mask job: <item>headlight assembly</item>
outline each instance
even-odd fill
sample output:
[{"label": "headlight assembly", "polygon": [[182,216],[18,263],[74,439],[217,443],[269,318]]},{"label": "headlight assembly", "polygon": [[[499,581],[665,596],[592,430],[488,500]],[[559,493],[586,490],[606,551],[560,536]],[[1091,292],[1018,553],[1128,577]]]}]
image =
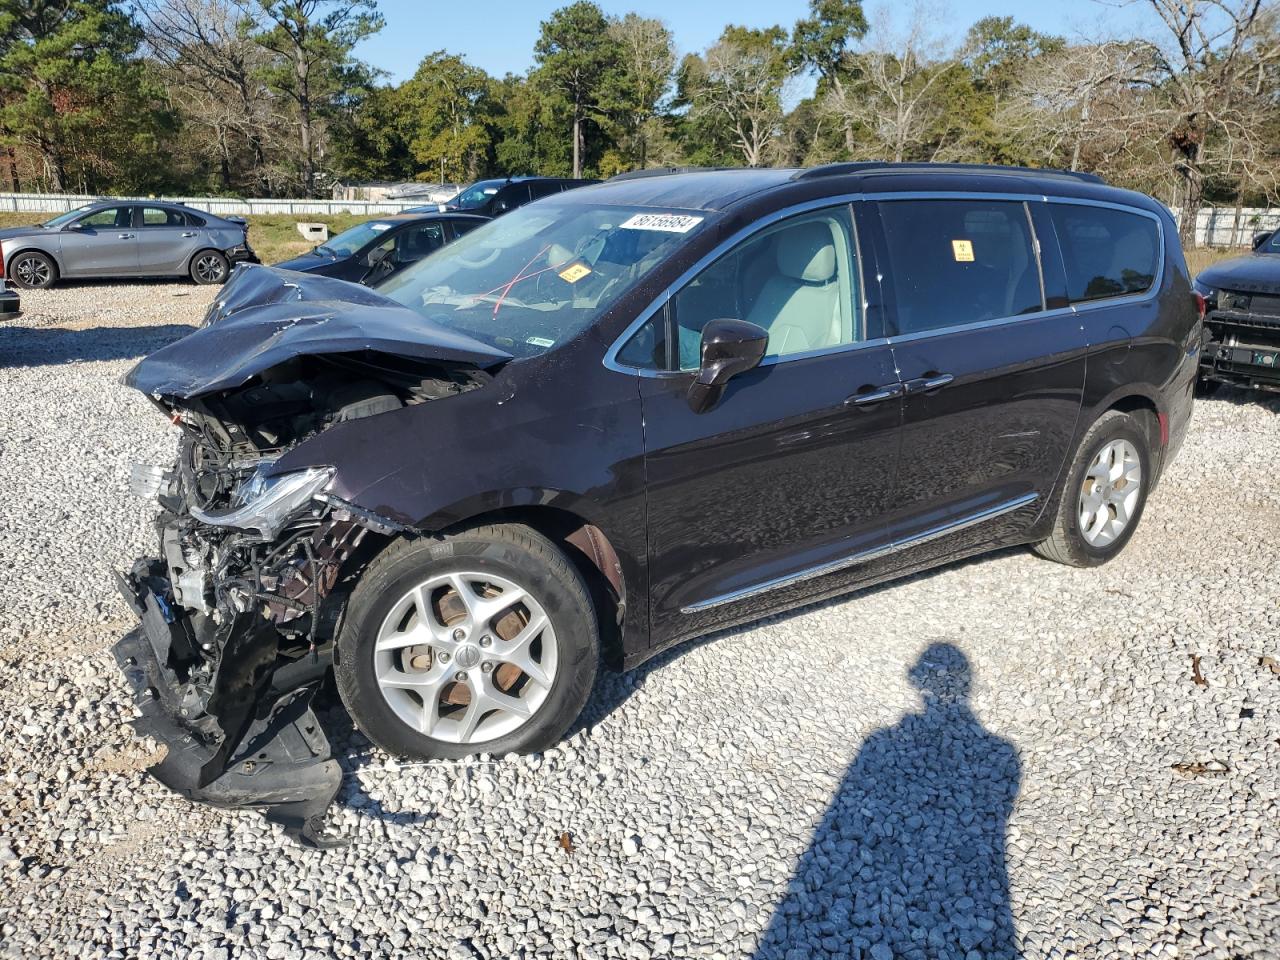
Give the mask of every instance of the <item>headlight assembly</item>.
[{"label": "headlight assembly", "polygon": [[333,467],[317,467],[271,476],[264,474],[273,465],[268,462],[259,465],[252,476],[239,488],[231,506],[223,510],[206,510],[193,507],[191,513],[193,517],[207,524],[257,532],[264,541],[274,540],[282,528],[318,494],[324,491],[332,481],[335,471]]}]

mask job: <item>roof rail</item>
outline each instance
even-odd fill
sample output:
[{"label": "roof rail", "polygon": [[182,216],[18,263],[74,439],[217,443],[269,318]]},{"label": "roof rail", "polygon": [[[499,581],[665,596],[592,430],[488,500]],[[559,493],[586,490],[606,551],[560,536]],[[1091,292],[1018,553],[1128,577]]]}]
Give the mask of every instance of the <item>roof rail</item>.
[{"label": "roof rail", "polygon": [[621,173],[608,178],[607,182],[617,182],[654,177],[696,172],[711,172],[740,169],[746,168],[719,167],[693,166],[674,166],[649,168]]},{"label": "roof rail", "polygon": [[1105,184],[1104,180],[1096,174],[1048,168],[1042,169],[991,164],[915,162],[864,161],[833,163],[801,170],[794,174],[792,179],[797,180],[819,179],[825,177],[869,173],[905,174],[910,173],[935,172],[1058,178],[1090,183]]}]

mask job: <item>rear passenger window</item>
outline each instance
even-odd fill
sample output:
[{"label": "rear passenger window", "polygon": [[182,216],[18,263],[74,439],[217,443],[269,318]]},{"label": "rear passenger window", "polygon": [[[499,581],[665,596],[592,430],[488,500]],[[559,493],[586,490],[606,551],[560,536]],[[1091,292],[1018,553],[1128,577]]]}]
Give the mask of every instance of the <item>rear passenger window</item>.
[{"label": "rear passenger window", "polygon": [[1044,309],[1040,270],[1033,243],[1029,216],[1023,203],[1005,200],[881,200],[879,210],[887,242],[893,288],[896,295],[898,333],[906,334],[1015,316]]},{"label": "rear passenger window", "polygon": [[142,207],[142,225],[147,227],[154,226],[183,226],[186,222],[183,213],[165,208]]},{"label": "rear passenger window", "polygon": [[1157,273],[1160,249],[1159,225],[1148,217],[1111,208],[1055,202],[1050,204],[1050,213],[1061,246],[1068,282],[1068,296],[1075,303],[1144,293],[1150,289]]}]

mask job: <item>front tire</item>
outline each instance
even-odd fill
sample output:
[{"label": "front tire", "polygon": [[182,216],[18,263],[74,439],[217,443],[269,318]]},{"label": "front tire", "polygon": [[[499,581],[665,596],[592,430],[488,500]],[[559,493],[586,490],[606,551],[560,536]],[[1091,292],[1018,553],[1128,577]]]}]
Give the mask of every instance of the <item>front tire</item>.
[{"label": "front tire", "polygon": [[1050,560],[1078,567],[1099,566],[1117,556],[1132,536],[1141,518],[1152,478],[1149,441],[1141,423],[1130,414],[1110,410],[1097,420],[1084,437],[1069,470],[1051,536],[1034,547],[1038,554]]},{"label": "front tire", "polygon": [[59,277],[57,264],[47,255],[38,251],[22,251],[10,260],[8,275],[17,286],[28,289],[39,289],[51,287]]},{"label": "front tire", "polygon": [[340,695],[357,726],[376,744],[396,756],[424,759],[458,758],[482,751],[493,754],[538,752],[556,743],[580,713],[593,687],[599,656],[599,624],[585,584],[571,562],[547,538],[524,526],[503,524],[476,528],[445,537],[398,540],[371,564],[352,593],[337,641],[335,676]]},{"label": "front tire", "polygon": [[230,268],[227,258],[221,253],[215,250],[203,250],[198,252],[193,256],[189,270],[190,276],[195,283],[203,285],[223,284],[228,277]]}]

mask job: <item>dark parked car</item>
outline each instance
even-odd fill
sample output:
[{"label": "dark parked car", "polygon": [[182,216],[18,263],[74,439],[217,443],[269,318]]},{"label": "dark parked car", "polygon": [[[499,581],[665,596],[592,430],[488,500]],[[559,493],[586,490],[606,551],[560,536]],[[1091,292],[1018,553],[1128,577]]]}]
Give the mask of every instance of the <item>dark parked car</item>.
[{"label": "dark parked car", "polygon": [[434,210],[466,212],[493,218],[508,212],[532,201],[557,194],[564,191],[600,182],[593,179],[579,179],[544,177],[511,177],[477,181],[463,190],[451,200],[441,205],[412,208],[405,212],[418,213],[430,212]]},{"label": "dark parked car", "polygon": [[198,284],[224,283],[234,263],[258,261],[248,242],[246,221],[237,217],[222,218],[178,204],[160,201],[98,201],[35,225],[0,230],[0,250],[6,276],[20,287],[34,288],[49,287],[61,278],[190,276]]},{"label": "dark parked car", "polygon": [[626,177],[552,198],[485,225],[372,291],[253,267],[240,272],[198,331],[154,353],[127,377],[183,429],[177,467],[140,469],[137,486],[162,504],[158,556],[138,560],[123,585],[144,623],[115,648],[139,695],[144,729],[171,745],[157,776],[186,795],[226,805],[260,805],[306,839],[341,777],[307,699],[332,662],[340,695],[362,731],[392,754],[428,758],[538,750],[556,742],[588,700],[599,663],[626,669],[679,641],[997,547],[1030,543],[1042,556],[1084,568],[1110,561],[1127,543],[1190,422],[1201,322],[1172,217],[1159,203],[1084,175],[939,165],[844,164],[807,170],[746,170]]},{"label": "dark parked car", "polygon": [[1252,254],[1219,262],[1201,272],[1195,280],[1195,289],[1205,299],[1206,315],[1200,373],[1202,389],[1207,393],[1224,383],[1280,392],[1280,231],[1256,235]]},{"label": "dark parked car", "polygon": [[463,214],[443,214],[437,213],[425,215],[401,214],[362,223],[339,234],[304,255],[274,264],[278,268],[333,277],[370,286],[391,276],[487,221],[485,217]]}]

